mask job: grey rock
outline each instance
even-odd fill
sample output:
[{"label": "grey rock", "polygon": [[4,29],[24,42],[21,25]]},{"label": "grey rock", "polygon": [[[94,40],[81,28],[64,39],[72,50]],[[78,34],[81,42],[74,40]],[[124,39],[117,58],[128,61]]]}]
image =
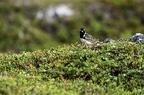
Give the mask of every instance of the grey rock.
[{"label": "grey rock", "polygon": [[136,42],[137,44],[141,43],[144,39],[144,34],[138,33],[135,34],[135,35],[129,38],[129,41],[132,42]]},{"label": "grey rock", "polygon": [[111,38],[107,38],[102,42],[107,43],[113,42],[113,39]]}]

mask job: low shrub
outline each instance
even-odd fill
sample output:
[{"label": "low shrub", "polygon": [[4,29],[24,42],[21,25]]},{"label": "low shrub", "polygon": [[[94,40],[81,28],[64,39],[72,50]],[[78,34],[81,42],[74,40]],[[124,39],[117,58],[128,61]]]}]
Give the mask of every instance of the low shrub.
[{"label": "low shrub", "polygon": [[[69,93],[80,94],[119,94],[117,93],[124,94],[136,94],[138,95],[144,92],[143,85],[144,87],[144,63],[143,44],[137,44],[130,42],[115,42],[111,43],[103,44],[97,46],[94,50],[89,49],[87,46],[78,44],[67,45],[55,48],[39,50],[32,52],[22,52],[18,54],[1,54],[0,57],[1,61],[0,62],[0,67],[1,77],[0,81],[2,81],[0,86],[2,86],[1,93],[9,94],[4,90],[7,89],[12,93],[19,94],[26,93],[33,94],[31,93],[44,94],[56,94],[60,93],[65,94],[71,94]],[[12,89],[17,89],[21,91],[16,92]],[[11,81],[15,84],[10,85]]]}]

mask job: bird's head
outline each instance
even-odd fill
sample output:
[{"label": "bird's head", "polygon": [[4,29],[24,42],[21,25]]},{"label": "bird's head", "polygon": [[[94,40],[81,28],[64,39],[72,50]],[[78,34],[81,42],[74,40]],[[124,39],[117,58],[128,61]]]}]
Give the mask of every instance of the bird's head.
[{"label": "bird's head", "polygon": [[80,38],[83,38],[86,33],[85,29],[83,28],[81,28],[80,31]]}]

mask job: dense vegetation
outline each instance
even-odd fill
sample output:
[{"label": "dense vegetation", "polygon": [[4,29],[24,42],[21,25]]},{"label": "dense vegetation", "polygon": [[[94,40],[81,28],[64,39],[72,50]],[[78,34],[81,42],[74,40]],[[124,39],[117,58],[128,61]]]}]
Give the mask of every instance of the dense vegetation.
[{"label": "dense vegetation", "polygon": [[115,95],[119,94],[124,95],[141,95],[144,91],[144,53],[143,49],[144,45],[142,44],[137,44],[129,42],[115,42],[112,43],[97,45],[95,49],[91,50],[86,46],[78,44],[69,45],[60,47],[42,50],[38,50],[33,52],[23,52],[19,54],[1,54],[0,57],[1,61],[0,62],[0,73],[1,71],[0,80],[0,93],[5,95],[12,94],[16,95],[25,94],[38,94],[63,95],[67,94],[82,95],[100,95]]}]

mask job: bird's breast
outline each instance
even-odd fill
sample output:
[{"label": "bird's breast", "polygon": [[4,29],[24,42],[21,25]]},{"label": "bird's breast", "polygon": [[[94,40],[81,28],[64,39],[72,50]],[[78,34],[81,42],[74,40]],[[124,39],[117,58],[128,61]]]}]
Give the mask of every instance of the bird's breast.
[{"label": "bird's breast", "polygon": [[90,45],[94,44],[92,42],[82,38],[80,38],[81,42],[86,44]]}]

